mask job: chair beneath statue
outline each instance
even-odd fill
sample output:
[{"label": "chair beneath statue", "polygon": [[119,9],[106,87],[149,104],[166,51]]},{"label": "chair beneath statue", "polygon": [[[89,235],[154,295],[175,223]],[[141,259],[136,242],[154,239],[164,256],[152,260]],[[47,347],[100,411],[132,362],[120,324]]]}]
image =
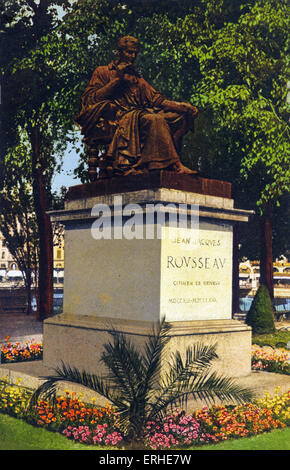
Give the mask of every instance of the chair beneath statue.
[{"label": "chair beneath statue", "polygon": [[101,178],[107,178],[112,176],[113,168],[113,161],[107,157],[107,152],[112,138],[111,134],[106,136],[90,138],[85,138],[84,142],[86,146],[88,155],[88,168],[89,178],[91,182]]}]

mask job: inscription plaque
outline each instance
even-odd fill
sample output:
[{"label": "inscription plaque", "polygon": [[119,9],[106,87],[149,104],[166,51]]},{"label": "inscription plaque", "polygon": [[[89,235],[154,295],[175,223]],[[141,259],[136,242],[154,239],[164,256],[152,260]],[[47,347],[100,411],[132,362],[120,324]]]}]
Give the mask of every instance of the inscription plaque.
[{"label": "inscription plaque", "polygon": [[199,228],[197,229],[162,227],[161,262],[161,290],[160,294],[161,308],[161,316],[165,315],[168,321],[180,321],[230,319],[232,314],[232,233],[231,228],[217,227],[217,230]]}]

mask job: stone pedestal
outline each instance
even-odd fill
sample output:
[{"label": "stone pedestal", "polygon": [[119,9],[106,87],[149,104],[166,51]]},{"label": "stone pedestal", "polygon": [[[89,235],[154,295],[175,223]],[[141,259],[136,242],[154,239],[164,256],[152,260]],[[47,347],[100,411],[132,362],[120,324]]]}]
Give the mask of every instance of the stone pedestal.
[{"label": "stone pedestal", "polygon": [[127,334],[141,348],[152,328],[152,324],[164,317],[172,324],[170,347],[171,352],[176,349],[183,353],[187,346],[197,341],[217,344],[218,360],[214,366],[219,372],[236,377],[249,374],[251,365],[251,329],[242,323],[232,320],[232,275],[233,223],[247,222],[251,212],[235,209],[230,194],[230,185],[224,182],[161,171],[152,174],[103,180],[70,188],[64,210],[50,213],[51,219],[65,223],[65,264],[63,313],[44,321],[44,360],[47,365],[54,367],[61,361],[91,372],[102,372],[100,357],[105,342],[110,338],[108,332],[111,326]]}]

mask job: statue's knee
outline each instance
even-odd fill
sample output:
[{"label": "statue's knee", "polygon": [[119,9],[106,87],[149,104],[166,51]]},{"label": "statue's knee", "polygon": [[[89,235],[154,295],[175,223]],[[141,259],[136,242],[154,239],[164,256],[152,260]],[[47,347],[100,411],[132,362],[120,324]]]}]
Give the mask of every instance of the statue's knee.
[{"label": "statue's knee", "polygon": [[164,119],[163,117],[157,114],[149,113],[148,114],[144,114],[142,117],[142,119],[145,125],[146,124],[153,125],[160,124]]}]

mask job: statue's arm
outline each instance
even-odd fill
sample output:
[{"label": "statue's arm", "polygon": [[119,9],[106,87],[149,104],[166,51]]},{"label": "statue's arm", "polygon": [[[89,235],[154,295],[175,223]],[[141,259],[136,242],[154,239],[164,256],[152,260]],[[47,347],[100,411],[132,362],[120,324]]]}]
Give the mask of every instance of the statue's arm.
[{"label": "statue's arm", "polygon": [[108,99],[113,97],[117,89],[120,85],[121,81],[119,77],[113,79],[108,83],[94,92],[94,99],[95,101],[99,101],[104,99]]},{"label": "statue's arm", "polygon": [[192,116],[198,115],[198,109],[194,106],[189,103],[179,102],[166,99],[162,94],[157,91],[143,79],[141,79],[142,87],[147,98],[150,103],[154,106],[158,108],[162,109],[167,112],[168,111],[179,113],[181,114],[186,113],[192,114]]},{"label": "statue's arm", "polygon": [[86,99],[88,104],[93,104],[99,101],[107,99],[113,99],[120,86],[124,85],[125,81],[130,81],[129,77],[125,74],[129,64],[121,63],[117,66],[116,70],[117,76],[111,77],[106,68],[100,67],[96,69],[88,86],[86,92]]},{"label": "statue's arm", "polygon": [[106,99],[112,99],[117,89],[120,85],[120,80],[119,78],[115,78],[111,80],[111,81],[104,85],[100,87],[98,85],[94,84],[88,86],[85,93],[84,98],[86,103],[89,105],[93,104]]}]

